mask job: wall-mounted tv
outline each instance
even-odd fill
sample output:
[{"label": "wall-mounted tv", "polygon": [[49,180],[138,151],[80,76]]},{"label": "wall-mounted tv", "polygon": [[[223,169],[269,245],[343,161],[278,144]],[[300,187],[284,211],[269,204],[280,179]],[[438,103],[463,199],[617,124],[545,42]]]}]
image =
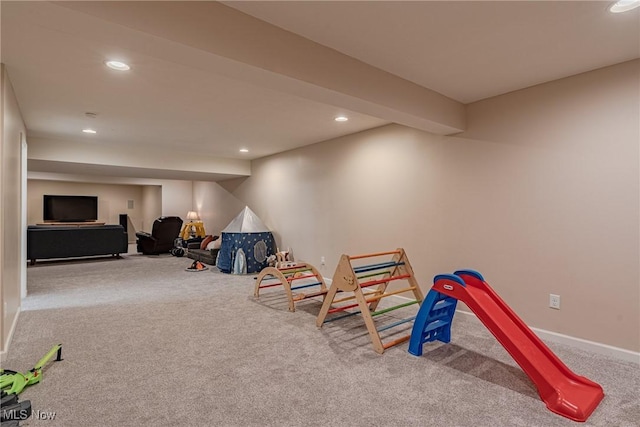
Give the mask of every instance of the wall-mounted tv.
[{"label": "wall-mounted tv", "polygon": [[43,218],[45,222],[79,222],[96,221],[98,217],[98,200],[97,196],[78,196],[56,195],[43,195]]}]

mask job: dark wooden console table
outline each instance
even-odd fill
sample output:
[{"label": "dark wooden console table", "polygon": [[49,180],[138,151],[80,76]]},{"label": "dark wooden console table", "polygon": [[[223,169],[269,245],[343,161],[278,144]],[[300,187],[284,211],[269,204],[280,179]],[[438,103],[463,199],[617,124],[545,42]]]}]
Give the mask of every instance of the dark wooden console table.
[{"label": "dark wooden console table", "polygon": [[47,222],[45,223],[38,223],[35,225],[42,226],[96,226],[105,225],[105,222]]}]

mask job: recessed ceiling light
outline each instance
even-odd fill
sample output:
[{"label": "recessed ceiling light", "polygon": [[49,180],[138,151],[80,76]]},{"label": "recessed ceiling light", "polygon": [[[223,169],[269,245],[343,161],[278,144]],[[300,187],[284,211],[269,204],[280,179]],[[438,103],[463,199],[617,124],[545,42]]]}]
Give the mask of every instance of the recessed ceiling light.
[{"label": "recessed ceiling light", "polygon": [[609,11],[613,13],[620,13],[628,11],[640,7],[640,0],[619,0],[614,3],[609,7]]},{"label": "recessed ceiling light", "polygon": [[241,148],[240,150],[239,148],[239,152],[244,153],[248,153],[249,151],[249,150],[245,148]]},{"label": "recessed ceiling light", "polygon": [[338,122],[345,122],[349,120],[346,116],[338,116],[337,118],[336,116],[334,120]]},{"label": "recessed ceiling light", "polygon": [[119,71],[125,71],[130,70],[130,66],[127,64],[123,62],[110,60],[105,62],[105,65],[110,68]]},{"label": "recessed ceiling light", "polygon": [[83,129],[82,132],[90,134],[96,134],[97,132],[95,130],[91,129]]}]

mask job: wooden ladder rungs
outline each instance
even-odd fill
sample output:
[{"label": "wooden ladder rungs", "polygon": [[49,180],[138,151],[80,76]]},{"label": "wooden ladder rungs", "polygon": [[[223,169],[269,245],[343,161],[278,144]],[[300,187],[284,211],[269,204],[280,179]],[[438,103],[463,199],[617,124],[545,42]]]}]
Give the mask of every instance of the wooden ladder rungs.
[{"label": "wooden ladder rungs", "polygon": [[323,290],[325,291],[320,291],[308,294],[301,293],[293,295],[293,300],[295,301],[299,301],[307,298],[318,297],[316,296],[326,295],[327,291],[328,290]]},{"label": "wooden ladder rungs", "polygon": [[416,316],[413,316],[408,318],[397,321],[383,326],[377,329],[378,333],[392,328],[412,321],[415,320]]},{"label": "wooden ladder rungs", "polygon": [[395,340],[387,342],[388,343],[383,343],[383,348],[386,349],[393,346],[403,343],[409,340],[411,336],[412,335],[407,335],[405,336],[404,336]]},{"label": "wooden ladder rungs", "polygon": [[[254,292],[254,297],[259,298],[260,289],[268,288],[282,285],[286,293],[288,303],[289,311],[295,312],[295,302],[314,296],[319,296],[327,293],[327,289],[322,276],[318,270],[310,264],[304,263],[297,263],[297,265],[279,268],[275,267],[267,267],[262,270],[256,278],[256,282]],[[302,293],[294,295],[293,290],[308,288],[314,286],[321,286],[319,291],[307,294]],[[311,283],[303,283],[296,286],[292,286],[292,282],[302,279],[310,279],[313,278],[318,281]],[[278,283],[268,282],[264,285],[263,280],[274,280],[278,280]],[[308,272],[309,273],[296,276],[297,273]]]}]

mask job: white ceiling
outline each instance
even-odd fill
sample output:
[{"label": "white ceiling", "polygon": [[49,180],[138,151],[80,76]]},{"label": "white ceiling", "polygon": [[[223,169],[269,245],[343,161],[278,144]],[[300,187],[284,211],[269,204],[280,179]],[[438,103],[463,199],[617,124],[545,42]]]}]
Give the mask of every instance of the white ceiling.
[{"label": "white ceiling", "polygon": [[640,54],[640,9],[624,14],[611,14],[607,10],[612,1],[314,1],[232,1],[225,4],[305,37],[464,103],[468,103],[557,79],[637,58]]},{"label": "white ceiling", "polygon": [[[170,2],[21,2],[1,1],[2,58],[14,88],[30,137],[81,142],[88,140],[112,147],[131,146],[204,153],[216,157],[252,159],[394,122],[411,124],[416,115],[415,105],[427,104],[420,99],[395,99],[387,105],[366,78],[367,73],[400,85],[414,84],[408,92],[424,89],[424,99],[433,99],[432,91],[443,95],[462,104],[640,57],[640,11],[615,16],[606,10],[610,2],[578,1],[500,2],[415,2],[341,1],[228,2],[204,5],[200,2],[182,2],[177,7],[186,14],[178,16],[170,12]],[[305,75],[298,69],[312,63],[310,40],[326,47],[323,52],[339,61],[355,58],[365,85],[346,85],[339,81],[339,63],[316,65]],[[283,43],[275,52],[251,52],[251,45],[239,49],[242,40],[232,34],[240,25],[245,33],[265,34],[270,31]],[[115,56],[130,61],[133,70],[120,74],[104,67],[104,60]],[[288,43],[299,63],[277,62]],[[88,126],[100,131],[91,137],[78,132]],[[345,113],[351,119],[345,123],[333,122],[334,116]],[[229,21],[227,38],[219,21]],[[274,29],[244,13],[284,29]],[[85,111],[99,114],[96,119],[85,118]],[[261,64],[265,59],[277,59],[268,67]],[[250,154],[239,154],[240,147],[250,148]],[[327,80],[320,85],[314,71]],[[211,17],[211,32],[203,31]],[[153,18],[134,20],[136,14]]]},{"label": "white ceiling", "polygon": [[[168,42],[159,39],[157,46],[151,46],[144,34],[101,20],[43,2],[6,2],[2,1],[2,60],[6,66],[20,106],[30,137],[76,140],[89,138],[106,144],[147,146],[157,148],[177,148],[182,152],[196,151],[223,157],[242,157],[238,151],[242,146],[252,150],[245,158],[255,158],[386,124],[386,120],[355,113],[335,106],[315,102],[204,70],[160,57],[153,49],[162,50]],[[125,57],[132,66],[131,72],[120,73],[104,67],[104,59],[114,56]],[[334,122],[333,117],[347,112],[351,120],[343,124]],[[100,132],[94,137],[79,133],[85,127],[94,127]],[[97,119],[88,119],[84,112],[98,113]]]}]

